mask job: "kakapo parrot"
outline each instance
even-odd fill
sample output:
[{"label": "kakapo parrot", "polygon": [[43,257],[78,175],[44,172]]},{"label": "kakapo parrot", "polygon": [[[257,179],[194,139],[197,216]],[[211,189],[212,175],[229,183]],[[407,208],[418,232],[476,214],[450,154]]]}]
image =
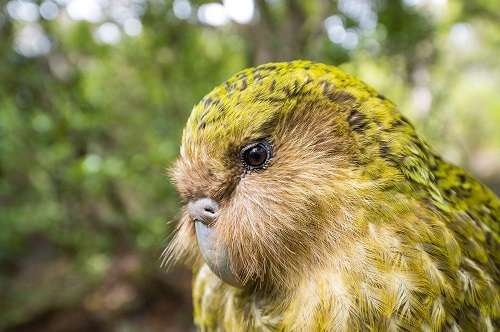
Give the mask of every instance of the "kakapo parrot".
[{"label": "kakapo parrot", "polygon": [[165,254],[168,261],[187,260],[194,266],[193,296],[195,324],[200,331],[498,331],[500,327],[499,281],[500,277],[500,200],[493,192],[461,168],[444,161],[417,134],[413,126],[400,112],[395,104],[366,84],[336,67],[307,61],[265,64],[241,71],[213,90],[194,107],[183,133],[180,155],[170,172],[183,203],[182,216]]}]

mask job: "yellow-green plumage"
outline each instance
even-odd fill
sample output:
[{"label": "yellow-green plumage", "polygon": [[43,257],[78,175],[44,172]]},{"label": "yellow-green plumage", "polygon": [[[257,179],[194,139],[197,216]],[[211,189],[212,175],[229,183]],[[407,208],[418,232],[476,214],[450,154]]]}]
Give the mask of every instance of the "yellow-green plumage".
[{"label": "yellow-green plumage", "polygon": [[[334,67],[302,61],[264,65],[242,71],[208,94],[194,109],[184,132],[180,160],[175,175],[179,191],[186,200],[203,195],[217,198],[223,210],[217,225],[221,240],[229,249],[233,269],[245,282],[245,288],[235,288],[224,283],[202,263],[196,264],[193,292],[195,323],[201,330],[216,331],[493,331],[499,328],[500,302],[498,287],[500,280],[500,201],[492,192],[461,169],[442,160],[417,135],[413,127],[400,113],[394,104],[360,81]],[[265,171],[243,175],[234,157],[242,144],[262,138],[270,139],[275,147],[275,155]],[[196,256],[192,226],[184,219],[174,250]]]}]

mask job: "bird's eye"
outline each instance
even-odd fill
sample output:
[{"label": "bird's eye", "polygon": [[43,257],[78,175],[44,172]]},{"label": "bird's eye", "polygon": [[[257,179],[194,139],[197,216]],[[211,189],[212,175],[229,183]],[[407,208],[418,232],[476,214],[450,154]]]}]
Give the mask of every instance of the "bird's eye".
[{"label": "bird's eye", "polygon": [[252,143],[247,145],[242,149],[240,154],[243,165],[249,170],[262,169],[266,167],[271,157],[272,153],[272,147],[270,143],[266,142],[260,142],[256,143]]}]

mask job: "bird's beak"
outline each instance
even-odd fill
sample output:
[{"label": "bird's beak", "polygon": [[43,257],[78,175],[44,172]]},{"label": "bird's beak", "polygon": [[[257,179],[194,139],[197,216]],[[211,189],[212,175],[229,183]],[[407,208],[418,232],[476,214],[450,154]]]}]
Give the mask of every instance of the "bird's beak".
[{"label": "bird's beak", "polygon": [[203,258],[206,263],[212,271],[214,273],[225,282],[235,287],[242,288],[242,284],[231,270],[227,250],[217,238],[217,232],[213,226],[197,220],[194,221],[198,245]]}]

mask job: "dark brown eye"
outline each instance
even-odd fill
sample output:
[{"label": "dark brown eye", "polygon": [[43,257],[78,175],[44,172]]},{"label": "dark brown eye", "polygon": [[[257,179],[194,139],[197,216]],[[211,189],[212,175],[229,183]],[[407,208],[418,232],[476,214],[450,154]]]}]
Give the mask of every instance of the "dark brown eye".
[{"label": "dark brown eye", "polygon": [[268,162],[271,157],[271,145],[267,142],[260,142],[258,143],[253,143],[246,146],[241,150],[241,158],[244,165],[248,170],[261,169],[266,167]]}]

